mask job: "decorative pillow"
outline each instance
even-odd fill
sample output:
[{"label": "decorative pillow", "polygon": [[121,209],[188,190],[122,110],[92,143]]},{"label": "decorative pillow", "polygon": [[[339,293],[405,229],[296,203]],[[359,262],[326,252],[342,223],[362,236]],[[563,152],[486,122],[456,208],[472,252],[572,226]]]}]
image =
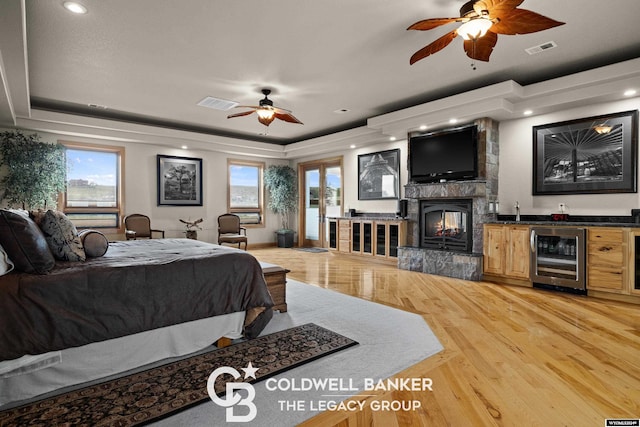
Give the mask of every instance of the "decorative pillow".
[{"label": "decorative pillow", "polygon": [[86,261],[86,256],[81,241],[76,228],[70,220],[61,212],[52,210],[48,210],[45,214],[40,226],[51,251],[55,258],[65,261]]},{"label": "decorative pillow", "polygon": [[49,248],[45,238],[42,232],[35,222],[29,218],[27,213],[19,211],[2,209],[0,212],[0,243],[15,265],[16,270],[31,273],[45,274],[55,266],[55,260]]},{"label": "decorative pillow", "polygon": [[1,276],[8,273],[14,269],[14,265],[8,257],[7,253],[6,253],[2,247],[1,245],[0,248],[0,276]]},{"label": "decorative pillow", "polygon": [[96,230],[86,229],[79,232],[79,236],[81,239],[84,250],[87,257],[101,257],[107,252],[109,244],[108,240],[104,234]]}]

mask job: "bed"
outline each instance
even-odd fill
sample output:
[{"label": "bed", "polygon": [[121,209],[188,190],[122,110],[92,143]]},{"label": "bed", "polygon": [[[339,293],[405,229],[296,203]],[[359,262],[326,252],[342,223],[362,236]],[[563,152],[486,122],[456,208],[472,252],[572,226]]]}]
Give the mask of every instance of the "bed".
[{"label": "bed", "polygon": [[121,372],[163,359],[188,354],[211,345],[220,338],[256,337],[271,319],[273,302],[265,281],[261,265],[252,255],[240,250],[188,239],[151,239],[110,243],[103,257],[87,258],[84,262],[56,261],[54,267],[45,274],[13,272],[0,277],[0,399],[0,406],[63,387]]}]

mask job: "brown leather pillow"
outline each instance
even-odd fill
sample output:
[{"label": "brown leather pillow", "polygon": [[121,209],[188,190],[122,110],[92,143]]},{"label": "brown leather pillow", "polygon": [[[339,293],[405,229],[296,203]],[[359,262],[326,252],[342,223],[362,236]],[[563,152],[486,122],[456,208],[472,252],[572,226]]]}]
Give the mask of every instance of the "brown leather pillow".
[{"label": "brown leather pillow", "polygon": [[15,210],[10,210],[2,209],[0,212],[0,243],[7,253],[9,257],[15,265],[15,269],[23,272],[30,273],[45,274],[55,266],[55,260],[49,248],[43,233],[33,220],[29,218],[28,213]]}]

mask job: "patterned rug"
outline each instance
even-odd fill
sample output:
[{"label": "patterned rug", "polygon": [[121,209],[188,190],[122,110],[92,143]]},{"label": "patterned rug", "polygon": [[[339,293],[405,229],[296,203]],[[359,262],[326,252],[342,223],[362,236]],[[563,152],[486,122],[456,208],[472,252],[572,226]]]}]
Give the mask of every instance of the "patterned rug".
[{"label": "patterned rug", "polygon": [[0,426],[49,426],[53,425],[94,426],[133,426],[147,423],[210,400],[207,390],[207,381],[212,372],[219,367],[229,366],[241,373],[250,365],[257,369],[254,380],[248,375],[234,380],[230,375],[219,376],[215,383],[215,390],[218,395],[224,394],[226,381],[243,381],[252,383],[263,380],[293,368],[358,344],[357,342],[311,323],[309,323],[223,348],[215,350],[140,372],[52,397],[19,407],[0,412]]},{"label": "patterned rug", "polygon": [[315,247],[298,247],[293,249],[297,250],[312,253],[319,253],[328,252],[328,249]]}]

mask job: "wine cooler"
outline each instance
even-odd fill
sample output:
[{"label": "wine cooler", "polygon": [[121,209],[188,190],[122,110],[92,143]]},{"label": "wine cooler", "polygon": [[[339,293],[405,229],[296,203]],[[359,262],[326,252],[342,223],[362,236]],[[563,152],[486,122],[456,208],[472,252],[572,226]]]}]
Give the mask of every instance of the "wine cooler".
[{"label": "wine cooler", "polygon": [[586,284],[585,253],[585,229],[579,228],[557,227],[532,227],[530,239],[531,249],[530,277],[535,287],[566,291],[581,294],[587,294]]}]

